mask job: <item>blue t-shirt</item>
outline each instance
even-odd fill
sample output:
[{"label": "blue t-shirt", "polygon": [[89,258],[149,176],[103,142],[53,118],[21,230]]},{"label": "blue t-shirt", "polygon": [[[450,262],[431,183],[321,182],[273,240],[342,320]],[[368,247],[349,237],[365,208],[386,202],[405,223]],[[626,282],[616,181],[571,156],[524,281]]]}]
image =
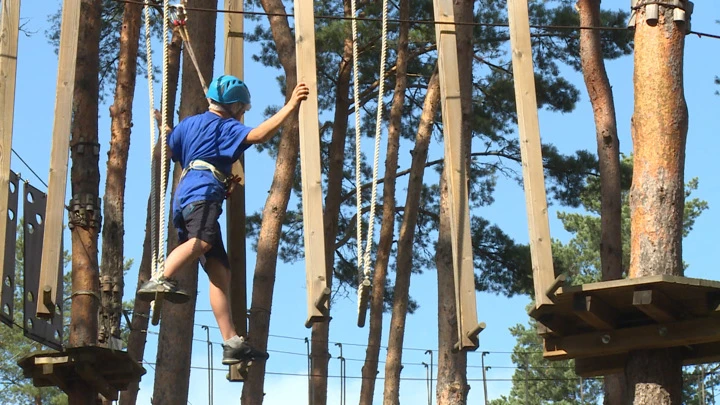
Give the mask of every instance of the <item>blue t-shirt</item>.
[{"label": "blue t-shirt", "polygon": [[[209,111],[204,113],[188,117],[183,120],[176,126],[168,137],[168,145],[172,152],[173,161],[179,162],[184,170],[191,161],[199,159],[210,163],[226,175],[231,173],[232,165],[251,144],[242,143],[253,128],[246,126],[239,121],[232,118],[222,118]],[[223,201],[226,191],[224,185],[207,170],[190,170],[179,183],[175,192],[173,204],[173,216],[177,216],[186,205],[197,201]]]}]

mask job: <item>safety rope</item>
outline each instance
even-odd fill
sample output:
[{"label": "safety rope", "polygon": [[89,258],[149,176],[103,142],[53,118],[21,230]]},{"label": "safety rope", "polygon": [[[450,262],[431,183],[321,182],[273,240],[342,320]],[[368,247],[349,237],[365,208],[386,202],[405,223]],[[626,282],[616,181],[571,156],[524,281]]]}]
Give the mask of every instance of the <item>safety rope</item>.
[{"label": "safety rope", "polygon": [[186,27],[187,17],[185,2],[184,0],[182,4],[177,4],[172,6],[171,14],[173,23],[185,44],[185,48],[187,51],[194,66],[203,89],[206,94],[208,89],[207,83],[200,71],[199,65],[196,58],[190,41],[190,37]]},{"label": "safety rope", "polygon": [[[364,249],[362,243],[362,191],[360,186],[361,182],[361,126],[359,100],[359,72],[358,55],[357,14],[357,0],[352,0],[351,5],[351,11],[352,15],[351,26],[353,41],[352,54],[353,52],[353,95],[355,126],[355,143],[356,147],[355,156],[356,160],[355,164],[356,184],[356,205],[357,209],[356,220],[356,237],[358,249],[357,259],[359,276],[362,277],[364,256]],[[358,295],[362,292],[358,288]],[[360,301],[360,297],[358,297],[358,304]]]},{"label": "safety rope", "polygon": [[162,100],[161,104],[162,112],[161,135],[160,139],[161,147],[160,195],[160,206],[161,214],[158,222],[160,236],[158,242],[158,254],[159,258],[158,262],[157,271],[158,276],[164,274],[165,260],[165,249],[164,244],[166,228],[165,224],[166,210],[166,199],[167,179],[165,175],[167,163],[167,147],[168,110],[168,95],[169,91],[168,86],[169,50],[169,8],[170,10],[169,0],[164,0],[163,5],[163,31],[162,35],[163,45],[163,73]]},{"label": "safety rope", "polygon": [[156,276],[157,250],[157,218],[156,211],[157,207],[156,200],[157,196],[155,170],[157,163],[154,157],[154,149],[156,140],[155,125],[154,100],[154,70],[152,60],[151,35],[151,21],[150,4],[146,3],[144,9],[145,26],[146,52],[148,83],[150,123],[150,150],[151,172],[151,196],[150,201],[151,219],[150,223],[151,239],[151,251],[152,275]]},{"label": "safety rope", "polygon": [[353,89],[355,116],[356,154],[356,193],[357,215],[358,267],[360,286],[358,290],[358,299],[359,311],[363,311],[363,293],[368,294],[367,290],[371,273],[371,263],[370,257],[374,235],[374,228],[377,200],[377,187],[380,145],[382,129],[382,123],[385,69],[387,49],[388,0],[383,0],[381,55],[378,94],[372,180],[368,228],[365,245],[363,247],[362,236],[362,204],[361,169],[361,132],[359,106],[358,40],[357,29],[357,0],[352,0],[351,5],[351,12],[353,17],[351,21],[353,40],[353,68],[354,84]]}]

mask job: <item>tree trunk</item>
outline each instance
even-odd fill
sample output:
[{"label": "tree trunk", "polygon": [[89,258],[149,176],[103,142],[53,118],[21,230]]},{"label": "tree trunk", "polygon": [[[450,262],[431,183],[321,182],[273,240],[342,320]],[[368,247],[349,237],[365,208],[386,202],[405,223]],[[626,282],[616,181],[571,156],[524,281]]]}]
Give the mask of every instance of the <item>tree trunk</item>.
[{"label": "tree trunk", "polygon": [[417,133],[415,147],[412,153],[411,173],[408,185],[404,215],[399,234],[393,308],[390,326],[387,357],[385,370],[384,405],[399,405],[400,374],[402,365],[402,352],[409,295],[410,277],[412,269],[412,262],[413,242],[423,181],[426,160],[435,117],[439,106],[440,98],[439,79],[438,72],[436,68],[429,82],[422,113]]},{"label": "tree trunk", "polygon": [[117,77],[114,104],[110,107],[111,125],[111,137],[108,155],[104,205],[104,224],[102,239],[101,279],[103,287],[101,289],[102,301],[98,342],[106,346],[110,345],[110,337],[120,340],[120,323],[122,307],[124,254],[124,214],[125,184],[132,123],[132,109],[136,79],[138,46],[142,8],[134,4],[124,4],[123,21],[120,36]]},{"label": "tree trunk", "polygon": [[[158,347],[153,397],[156,404],[186,404],[188,396],[193,333],[187,333],[192,330],[195,316],[196,295],[198,278],[197,263],[181,271],[176,277],[180,286],[190,292],[192,297],[188,303],[179,305],[164,301]],[[184,54],[182,70],[183,74],[179,117],[183,118],[205,112],[208,106],[197,72],[189,57]],[[215,42],[216,13],[199,13],[192,18],[195,23],[187,26],[189,36],[194,44],[207,44]],[[212,77],[212,68],[215,55],[213,46],[197,46],[193,47],[203,77],[208,78]],[[213,9],[217,7],[216,0],[188,0],[188,7],[193,7]],[[175,164],[173,185],[179,180],[180,168]],[[177,233],[173,232],[169,237],[177,238]]]},{"label": "tree trunk", "polygon": [[455,301],[455,290],[451,240],[449,191],[447,186],[446,171],[443,170],[440,185],[440,221],[438,233],[438,241],[436,249],[436,260],[438,284],[438,353],[437,357],[438,365],[436,389],[436,400],[438,405],[457,404],[465,404],[468,391],[466,371],[467,365],[467,352],[454,353],[453,347],[457,340],[457,315]]},{"label": "tree trunk", "polygon": [[[396,66],[395,85],[391,107],[386,155],[383,195],[383,208],[379,242],[377,247],[369,312],[369,334],[365,360],[362,369],[362,379],[360,395],[360,405],[372,405],[378,371],[379,356],[382,334],[382,324],[384,308],[384,299],[388,265],[394,236],[395,224],[395,209],[396,205],[395,194],[399,149],[400,134],[402,127],[402,117],[407,85],[407,74],[409,31],[409,23],[402,22],[399,29]],[[410,11],[409,0],[400,0],[399,7],[399,20],[404,21],[408,20]]]},{"label": "tree trunk", "polygon": [[[594,113],[601,185],[601,240],[600,244],[601,272],[603,281],[621,279],[623,271],[622,260],[620,163],[619,158],[619,140],[617,134],[617,124],[612,90],[604,63],[600,33],[596,30],[580,30],[580,56],[585,82]],[[605,375],[604,382],[604,405],[622,405],[626,397],[627,387],[623,374]],[[600,0],[578,0],[576,7],[579,14],[581,26],[600,26]]]},{"label": "tree trunk", "polygon": [[[352,38],[348,36],[344,41],[343,56],[339,66],[336,93],[336,100],[331,142],[329,148],[328,177],[325,203],[324,222],[326,262],[326,277],[328,285],[332,286],[335,247],[342,192],[342,183],[344,172],[344,163],[348,124],[348,110],[351,102],[349,95],[352,61]],[[330,357],[328,348],[329,334],[329,322],[313,323],[311,335],[311,389],[313,405],[325,405],[327,401],[327,386],[328,364]],[[344,12],[347,17],[351,14],[349,0],[344,0]]]},{"label": "tree trunk", "polygon": [[[270,312],[274,288],[279,243],[282,227],[291,193],[299,154],[298,123],[297,115],[287,120],[282,129],[274,177],[263,212],[260,232],[258,240],[256,263],[253,281],[249,328],[250,343],[257,349],[266,350],[269,332]],[[286,12],[282,0],[261,0],[264,11],[272,15],[268,16],[273,37],[286,79],[287,99],[291,96],[291,92],[297,82],[294,35],[290,29],[287,18],[283,16]],[[249,378],[244,384],[241,400],[243,404],[262,404],[265,368],[267,363],[260,361],[253,364],[249,371]]]},{"label": "tree trunk", "polygon": [[[683,64],[685,25],[674,23],[672,9],[660,5],[659,19],[656,25],[646,24],[644,7],[638,10],[635,38],[635,69],[634,74],[635,108],[631,126],[634,151],[634,165],[632,186],[630,194],[631,224],[631,256],[629,273],[631,278],[662,274],[682,275],[682,227],[684,207],[684,168],[688,118],[687,104],[684,97]],[[676,349],[632,352],[625,369],[632,404],[676,405],[681,403],[681,360]]]},{"label": "tree trunk", "polygon": [[[94,346],[97,342],[98,318],[98,268],[97,245],[100,226],[98,116],[99,82],[98,78],[101,4],[99,0],[83,0],[81,4],[81,15],[78,39],[79,43],[77,56],[73,106],[74,119],[72,123],[70,147],[72,160],[71,183],[73,200],[79,201],[83,208],[70,212],[70,219],[72,242],[72,292],[71,317],[68,347]],[[70,386],[68,392],[69,402],[75,404],[95,404],[98,392],[89,385],[79,382]],[[93,292],[95,296],[76,292]]]},{"label": "tree trunk", "polygon": [[[139,299],[135,299],[128,341],[128,354],[139,362],[143,361],[146,337],[149,321],[150,303]],[[175,106],[179,75],[181,43],[181,38],[176,30],[172,37],[169,50],[168,81],[168,111],[175,111]],[[152,253],[151,238],[151,206],[149,197],[147,206],[146,227],[142,256],[139,268],[137,288],[148,280],[152,274],[152,268],[151,257]],[[120,392],[119,405],[136,405],[139,386],[139,382],[131,382],[126,391]],[[150,174],[155,177],[156,184],[160,184],[159,163]],[[177,246],[177,238],[173,242],[169,237],[167,245],[167,252]],[[176,233],[171,222],[168,227],[168,235],[174,237]],[[172,126],[173,117],[170,113],[168,123]],[[156,196],[155,207],[159,207],[159,196]],[[168,167],[163,175],[168,176]]]},{"label": "tree trunk", "polygon": [[[452,349],[457,339],[457,315],[451,241],[449,197],[447,185],[446,171],[444,169],[440,184],[440,224],[436,257],[438,285],[438,369],[436,389],[437,405],[465,404],[468,391],[467,378],[467,352],[454,353]],[[472,139],[472,69],[474,53],[472,43],[472,25],[456,25],[456,34],[461,104],[461,133],[467,168],[470,173],[470,155]],[[456,21],[464,23],[472,22],[473,14],[473,0],[468,0],[454,1],[454,14]]]}]

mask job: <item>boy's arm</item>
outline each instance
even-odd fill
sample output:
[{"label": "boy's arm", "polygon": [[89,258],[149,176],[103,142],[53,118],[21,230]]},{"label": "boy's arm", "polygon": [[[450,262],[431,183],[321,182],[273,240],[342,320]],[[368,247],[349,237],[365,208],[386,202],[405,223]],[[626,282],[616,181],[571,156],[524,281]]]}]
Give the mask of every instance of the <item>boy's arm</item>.
[{"label": "boy's arm", "polygon": [[243,142],[247,144],[255,144],[267,142],[273,136],[288,117],[296,111],[302,101],[308,97],[309,89],[305,83],[299,83],[294,90],[290,100],[279,111],[256,127],[252,129]]}]

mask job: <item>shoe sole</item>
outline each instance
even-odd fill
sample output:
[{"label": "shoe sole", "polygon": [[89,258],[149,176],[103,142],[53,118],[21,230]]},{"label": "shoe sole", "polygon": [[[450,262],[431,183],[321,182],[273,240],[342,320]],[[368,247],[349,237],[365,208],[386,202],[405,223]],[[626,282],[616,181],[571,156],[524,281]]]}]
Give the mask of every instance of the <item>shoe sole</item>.
[{"label": "shoe sole", "polygon": [[188,302],[191,298],[189,294],[181,291],[173,292],[157,292],[139,291],[135,294],[137,298],[143,301],[152,301],[157,299],[155,298],[166,300],[172,303],[178,304],[182,304]]}]

